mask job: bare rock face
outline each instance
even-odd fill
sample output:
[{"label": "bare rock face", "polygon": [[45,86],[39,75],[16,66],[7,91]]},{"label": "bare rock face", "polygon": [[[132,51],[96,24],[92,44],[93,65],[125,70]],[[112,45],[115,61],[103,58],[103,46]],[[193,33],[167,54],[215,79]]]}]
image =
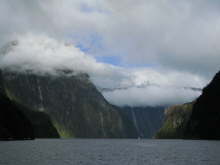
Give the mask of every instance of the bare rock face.
[{"label": "bare rock face", "polygon": [[20,73],[9,71],[4,71],[2,76],[6,93],[11,99],[31,109],[48,114],[52,121],[53,125],[57,130],[61,137],[75,137],[98,138],[110,138],[137,137],[137,133],[135,128],[131,121],[121,115],[121,110],[114,106],[110,105],[98,91],[95,86],[91,83],[87,74],[71,74],[71,72],[63,71],[59,71],[59,74],[55,75],[45,74],[36,74],[29,72]]}]

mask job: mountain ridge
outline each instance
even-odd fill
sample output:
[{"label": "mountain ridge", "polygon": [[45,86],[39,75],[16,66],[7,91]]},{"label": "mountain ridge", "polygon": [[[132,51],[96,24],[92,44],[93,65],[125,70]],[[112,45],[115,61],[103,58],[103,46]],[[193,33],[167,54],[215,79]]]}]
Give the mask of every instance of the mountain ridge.
[{"label": "mountain ridge", "polygon": [[120,110],[116,107],[108,103],[102,95],[97,90],[95,86],[91,83],[87,74],[80,74],[72,76],[58,75],[60,76],[48,75],[38,75],[30,72],[20,73],[4,71],[3,73],[3,77],[5,84],[5,90],[8,96],[20,103],[28,107],[38,111],[44,112],[50,116],[53,124],[55,126],[61,137],[84,137],[99,138],[97,137],[108,138],[137,137],[137,134],[132,122],[121,116]]},{"label": "mountain ridge", "polygon": [[[170,109],[172,113],[166,115],[166,119],[163,125],[156,135],[156,138],[175,138],[198,139],[220,139],[220,132],[218,126],[220,123],[220,112],[219,108],[220,90],[220,71],[214,77],[210,83],[203,89],[202,93],[194,102],[177,106],[178,111],[174,114],[175,106],[171,106],[168,110]],[[183,122],[179,122],[177,127],[174,123],[179,120]]]}]

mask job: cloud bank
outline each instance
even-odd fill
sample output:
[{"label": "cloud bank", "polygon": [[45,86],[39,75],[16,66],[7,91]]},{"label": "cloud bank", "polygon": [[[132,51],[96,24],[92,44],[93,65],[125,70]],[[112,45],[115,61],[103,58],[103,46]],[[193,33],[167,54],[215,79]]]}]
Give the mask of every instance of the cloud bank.
[{"label": "cloud bank", "polygon": [[[95,84],[103,93],[105,97],[113,103],[122,105],[129,104],[137,105],[148,104],[152,105],[178,103],[190,101],[194,98],[199,95],[199,92],[189,88],[202,88],[212,77],[219,70],[220,50],[218,44],[220,41],[220,4],[218,1],[196,0],[139,0],[135,1],[129,0],[73,0],[37,0],[33,1],[19,0],[15,1],[11,0],[1,0],[0,11],[0,47],[13,40],[17,39],[20,43],[12,49],[6,56],[2,57],[0,62],[2,67],[12,67],[23,69],[32,69],[36,71],[47,72],[52,72],[56,69],[70,69],[88,73]],[[96,59],[108,57],[114,56],[120,59],[119,66],[115,66],[99,62]],[[110,90],[107,91],[101,90],[105,88]],[[143,66],[138,68],[132,66]],[[68,46],[64,43],[70,43]]]},{"label": "cloud bank", "polygon": [[[168,105],[187,102],[192,100],[198,96],[201,91],[194,90],[193,87],[202,88],[207,82],[206,80],[199,76],[193,74],[168,70],[158,70],[146,68],[127,68],[119,67],[108,64],[97,62],[95,58],[90,55],[83,52],[78,48],[71,44],[67,44],[63,41],[57,40],[44,35],[34,35],[29,33],[29,34],[18,36],[16,42],[12,42],[2,48],[0,58],[0,68],[10,69],[18,71],[22,71],[31,70],[37,73],[48,73],[55,74],[56,70],[71,70],[75,72],[79,72],[88,73],[92,81],[103,94],[106,99],[113,104],[121,106],[149,106]],[[109,89],[107,90],[101,90],[103,89]]]},{"label": "cloud bank", "polygon": [[103,93],[106,99],[113,104],[120,106],[133,106],[131,107],[140,106],[168,106],[176,104],[180,104],[188,102],[190,102],[201,94],[201,91],[195,91],[188,89],[171,87],[159,86],[148,86],[150,87],[140,88],[133,87],[125,90],[118,90],[111,92],[105,92]]}]

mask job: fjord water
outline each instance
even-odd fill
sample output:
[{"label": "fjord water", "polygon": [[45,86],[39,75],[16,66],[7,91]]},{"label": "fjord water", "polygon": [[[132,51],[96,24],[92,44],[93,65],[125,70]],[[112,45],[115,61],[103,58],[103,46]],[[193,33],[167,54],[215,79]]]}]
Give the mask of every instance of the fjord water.
[{"label": "fjord water", "polygon": [[72,139],[66,140],[58,139],[54,140],[44,139],[40,139],[32,141],[14,141],[0,142],[0,165],[220,165],[220,141],[179,140],[146,140],[144,139],[140,140],[130,139],[126,140],[114,139]]}]

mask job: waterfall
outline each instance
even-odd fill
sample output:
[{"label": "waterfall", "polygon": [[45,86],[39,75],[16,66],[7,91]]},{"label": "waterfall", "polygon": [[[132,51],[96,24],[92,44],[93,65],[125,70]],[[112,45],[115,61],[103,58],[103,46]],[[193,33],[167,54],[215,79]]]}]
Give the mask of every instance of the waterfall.
[{"label": "waterfall", "polygon": [[104,126],[104,120],[103,113],[100,112],[99,115],[100,117],[101,127],[103,135],[103,137],[107,137],[106,134]]},{"label": "waterfall", "polygon": [[37,84],[39,96],[40,102],[39,110],[42,111],[44,111],[43,98],[41,87],[38,79],[37,80]]},{"label": "waterfall", "polygon": [[141,135],[141,134],[137,121],[136,115],[133,109],[131,110],[132,118],[133,122],[137,131],[139,138]]}]

